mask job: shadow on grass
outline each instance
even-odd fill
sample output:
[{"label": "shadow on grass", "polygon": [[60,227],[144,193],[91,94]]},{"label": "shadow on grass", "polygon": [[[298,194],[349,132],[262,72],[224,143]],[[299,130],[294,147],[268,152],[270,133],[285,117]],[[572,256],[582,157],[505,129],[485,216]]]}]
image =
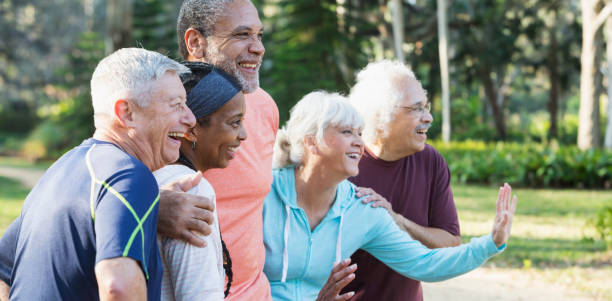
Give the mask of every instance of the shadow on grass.
[{"label": "shadow on grass", "polygon": [[[545,239],[518,237],[512,236],[509,242],[507,249],[501,254],[492,258],[488,264],[493,264],[497,266],[518,268],[531,267],[547,269],[556,268],[565,268],[574,266],[600,268],[605,266],[612,267],[612,251],[608,251],[604,242],[602,241],[586,239],[581,240],[559,239]],[[464,242],[468,242],[473,236],[464,235],[462,238]]]}]

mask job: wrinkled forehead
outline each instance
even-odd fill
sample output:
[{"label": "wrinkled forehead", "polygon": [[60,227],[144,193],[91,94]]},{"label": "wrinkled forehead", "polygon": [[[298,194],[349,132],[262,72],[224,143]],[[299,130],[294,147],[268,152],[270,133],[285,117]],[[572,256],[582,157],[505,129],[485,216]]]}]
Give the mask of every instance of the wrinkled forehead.
[{"label": "wrinkled forehead", "polygon": [[220,31],[233,31],[239,29],[248,29],[254,32],[258,32],[263,30],[263,24],[259,18],[257,10],[251,2],[247,0],[235,0],[226,4],[224,9],[216,21],[215,26],[215,32]]},{"label": "wrinkled forehead", "polygon": [[426,93],[421,84],[416,78],[408,76],[403,76],[401,77],[397,77],[392,80],[392,86],[396,91],[398,95],[397,104],[399,106],[408,106],[425,104],[428,101]]}]

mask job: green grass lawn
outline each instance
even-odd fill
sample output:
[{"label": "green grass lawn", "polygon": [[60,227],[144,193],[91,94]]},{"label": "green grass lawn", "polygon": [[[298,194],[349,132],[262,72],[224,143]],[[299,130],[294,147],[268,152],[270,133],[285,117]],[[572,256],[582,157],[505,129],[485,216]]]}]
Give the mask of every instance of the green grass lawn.
[{"label": "green grass lawn", "polygon": [[[598,299],[612,299],[612,286],[609,281],[612,277],[612,251],[607,251],[604,243],[597,236],[593,224],[593,220],[597,211],[607,205],[612,206],[612,192],[600,190],[561,190],[539,189],[518,189],[514,191],[519,197],[517,214],[514,220],[512,235],[507,248],[501,255],[495,257],[485,265],[491,268],[517,269],[525,272],[526,277],[535,277],[555,282],[565,283],[588,292]],[[496,188],[490,187],[454,185],[453,190],[459,215],[463,240],[467,241],[472,237],[490,232],[495,211]],[[19,214],[22,202],[28,191],[14,181],[0,177],[0,233],[4,232],[9,223]]]},{"label": "green grass lawn", "polygon": [[[606,250],[605,244],[598,236],[594,227],[594,219],[597,211],[606,206],[612,206],[612,192],[600,190],[561,190],[539,189],[518,189],[513,192],[518,195],[519,201],[516,216],[513,223],[512,236],[504,253],[491,259],[485,266],[497,268],[519,269],[524,270],[527,275],[573,286],[589,293],[596,299],[612,300],[612,251]],[[463,240],[468,241],[471,237],[488,233],[491,229],[495,211],[496,188],[488,187],[455,185],[453,190],[459,215]]]}]

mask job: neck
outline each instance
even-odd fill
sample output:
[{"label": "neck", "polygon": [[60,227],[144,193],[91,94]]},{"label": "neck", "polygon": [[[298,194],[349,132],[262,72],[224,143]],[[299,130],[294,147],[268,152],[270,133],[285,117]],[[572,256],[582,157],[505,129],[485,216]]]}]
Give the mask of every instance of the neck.
[{"label": "neck", "polygon": [[329,210],[333,204],[335,197],[337,186],[340,182],[346,178],[333,175],[327,171],[325,167],[317,164],[310,164],[306,163],[295,169],[295,179],[298,204],[301,207],[308,210]]},{"label": "neck", "polygon": [[181,146],[180,150],[183,156],[192,163],[196,170],[199,171],[204,172],[211,168],[202,162],[198,160],[199,156],[197,156],[196,151],[192,149],[191,144],[191,142],[183,140]]},{"label": "neck", "polygon": [[365,146],[370,153],[376,157],[385,161],[390,161],[388,162],[396,161],[404,157],[410,156],[415,152],[406,153],[408,152],[402,152],[402,150],[394,149],[393,147],[394,143],[390,143],[382,139],[380,139],[373,143],[367,142]]},{"label": "neck", "polygon": [[139,160],[152,171],[160,168],[163,166],[157,166],[153,161],[153,157],[150,150],[146,150],[132,139],[131,130],[124,131],[115,129],[112,125],[108,126],[104,126],[96,129],[92,138],[99,140],[115,144],[125,152]]}]

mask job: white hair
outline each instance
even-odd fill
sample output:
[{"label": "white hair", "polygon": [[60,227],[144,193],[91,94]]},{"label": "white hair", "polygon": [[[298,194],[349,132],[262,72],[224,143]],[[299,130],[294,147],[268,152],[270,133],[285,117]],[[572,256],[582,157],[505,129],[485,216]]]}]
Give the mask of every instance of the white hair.
[{"label": "white hair", "polygon": [[330,126],[348,126],[352,128],[361,130],[364,124],[363,120],[357,111],[350,104],[345,97],[337,93],[331,93],[323,91],[316,91],[308,94],[301,99],[290,111],[290,118],[283,128],[279,129],[276,139],[273,158],[273,168],[279,168],[291,165],[299,165],[302,163],[304,154],[304,138],[310,136],[316,138],[318,143],[324,144],[323,135],[326,128]]},{"label": "white hair", "polygon": [[123,48],[113,53],[100,61],[93,73],[91,81],[91,90],[92,102],[94,113],[94,121],[98,127],[98,118],[95,116],[105,115],[112,118],[113,114],[113,105],[116,100],[120,99],[124,99],[132,101],[141,107],[146,107],[150,100],[150,92],[152,83],[157,79],[161,78],[166,72],[188,73],[189,69],[175,61],[159,53],[139,48]]},{"label": "white hair", "polygon": [[363,132],[363,137],[364,141],[372,143],[379,138],[384,138],[388,133],[388,129],[398,102],[405,97],[405,89],[402,84],[404,79],[409,78],[416,79],[415,75],[409,67],[398,61],[382,60],[382,61],[370,63],[358,73],[356,83],[352,88],[348,97],[351,103],[363,117],[365,122],[365,126]]}]

